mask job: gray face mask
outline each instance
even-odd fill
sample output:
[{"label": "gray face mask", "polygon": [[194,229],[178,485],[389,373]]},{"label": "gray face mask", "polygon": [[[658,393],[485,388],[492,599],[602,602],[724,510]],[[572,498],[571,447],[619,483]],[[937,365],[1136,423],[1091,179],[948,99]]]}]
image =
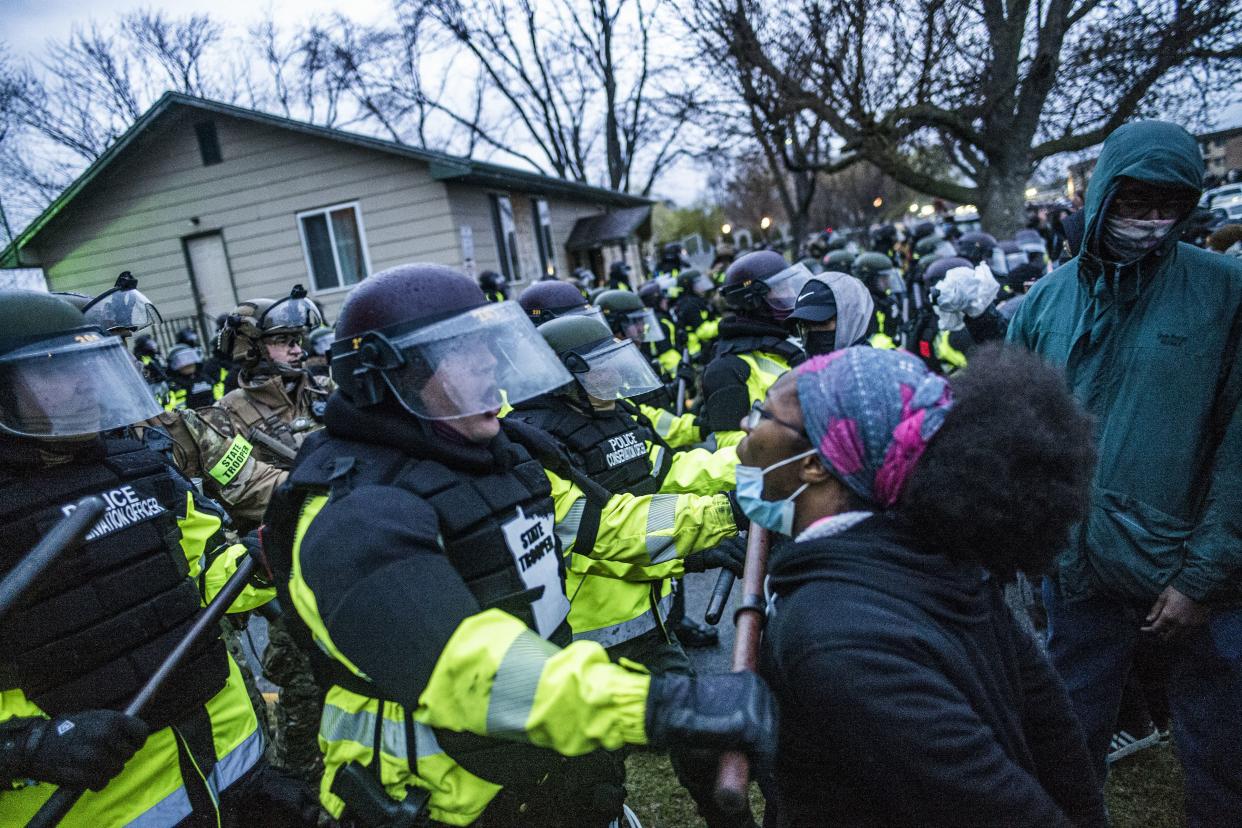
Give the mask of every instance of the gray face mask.
[{"label": "gray face mask", "polygon": [[1121,264],[1128,264],[1141,258],[1153,249],[1161,244],[1176,223],[1176,219],[1133,219],[1110,216],[1105,218],[1102,240],[1106,259]]}]

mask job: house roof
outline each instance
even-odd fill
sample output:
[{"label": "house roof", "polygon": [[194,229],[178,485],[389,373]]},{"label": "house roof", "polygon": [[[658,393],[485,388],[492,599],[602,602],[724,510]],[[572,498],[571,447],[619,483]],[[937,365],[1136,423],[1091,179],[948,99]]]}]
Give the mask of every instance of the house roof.
[{"label": "house roof", "polygon": [[651,212],[651,204],[645,204],[641,206],[621,209],[610,212],[582,217],[575,222],[566,244],[566,250],[577,251],[614,243],[623,243],[638,233],[644,224],[650,220]]},{"label": "house roof", "polygon": [[168,91],[106,150],[0,253],[0,268],[23,267],[21,251],[36,240],[48,224],[132,145],[165,116],[190,110],[223,115],[408,158],[428,164],[431,176],[436,179],[504,189],[513,188],[532,193],[564,196],[621,208],[649,207],[652,200],[604,188],[501,165],[419,148],[400,143],[337,129],[319,126],[234,105]]}]

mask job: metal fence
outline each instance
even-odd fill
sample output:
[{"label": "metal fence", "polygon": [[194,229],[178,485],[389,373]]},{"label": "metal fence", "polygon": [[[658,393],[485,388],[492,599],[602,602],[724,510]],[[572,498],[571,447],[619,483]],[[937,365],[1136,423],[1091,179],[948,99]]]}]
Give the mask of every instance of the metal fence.
[{"label": "metal fence", "polygon": [[214,324],[210,328],[205,324],[205,320],[195,314],[164,319],[155,325],[151,333],[155,338],[161,353],[166,354],[172,346],[176,344],[176,337],[178,332],[185,328],[190,328],[198,333],[200,345],[203,349],[204,354],[210,354],[212,346],[209,340],[209,334],[214,332]]}]

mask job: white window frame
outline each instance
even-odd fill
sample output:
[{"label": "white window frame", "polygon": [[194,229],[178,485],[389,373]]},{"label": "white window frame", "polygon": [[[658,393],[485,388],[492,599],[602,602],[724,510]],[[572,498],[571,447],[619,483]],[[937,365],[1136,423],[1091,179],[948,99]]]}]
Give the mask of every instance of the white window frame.
[{"label": "white window frame", "polygon": [[550,206],[546,198],[539,197],[531,197],[533,217],[533,222],[536,239],[536,247],[540,256],[542,271],[540,275],[540,279],[556,276],[557,267],[555,250],[552,238],[552,226],[550,216]]},{"label": "white window frame", "polygon": [[[359,201],[353,200],[298,212],[295,217],[309,281],[312,287],[311,293],[317,295],[328,295],[351,290],[373,274],[364,224]],[[327,227],[334,264],[337,269],[338,279],[343,274],[335,241],[335,236],[330,216],[331,212],[348,207],[353,209],[359,233],[359,242],[361,246],[367,275],[361,280],[353,284],[326,288],[321,288],[317,285],[304,228],[303,218],[311,215],[324,214]]]},{"label": "white window frame", "polygon": [[[522,283],[521,262],[515,259],[519,252],[513,248],[517,246],[517,222],[513,207],[513,199],[508,193],[492,192],[489,199],[492,216],[493,234],[496,238],[498,256],[501,274],[511,283]],[[511,226],[505,229],[503,219],[504,214],[500,208],[501,198],[509,205],[508,216]],[[511,238],[514,244],[510,245]]]}]

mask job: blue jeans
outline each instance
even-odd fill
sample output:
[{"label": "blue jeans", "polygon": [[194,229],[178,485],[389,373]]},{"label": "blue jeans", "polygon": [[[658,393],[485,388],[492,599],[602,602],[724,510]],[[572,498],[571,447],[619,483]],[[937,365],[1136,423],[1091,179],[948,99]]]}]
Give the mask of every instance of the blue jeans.
[{"label": "blue jeans", "polygon": [[[1242,825],[1242,608],[1213,613],[1208,623],[1192,629],[1171,643],[1168,688],[1173,736],[1184,769],[1187,819],[1190,828],[1213,828]],[[1081,722],[1101,786],[1106,778],[1106,756],[1132,657],[1148,607],[1135,607],[1101,595],[1071,602],[1063,601],[1050,581],[1045,580],[1043,591],[1048,617],[1048,646],[1051,660],[1066,684],[1074,709]]]}]

